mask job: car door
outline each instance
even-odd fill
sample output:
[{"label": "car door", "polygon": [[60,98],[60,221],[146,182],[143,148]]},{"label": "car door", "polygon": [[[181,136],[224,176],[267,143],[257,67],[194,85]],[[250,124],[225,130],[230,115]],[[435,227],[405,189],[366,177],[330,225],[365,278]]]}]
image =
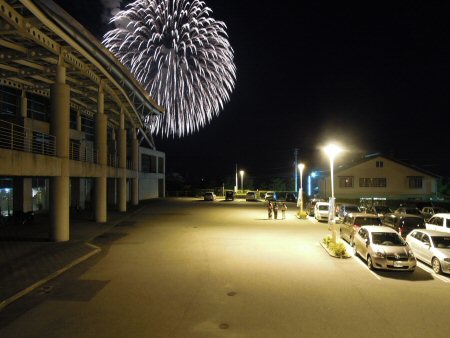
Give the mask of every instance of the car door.
[{"label": "car door", "polygon": [[365,229],[360,229],[362,241],[361,242],[360,249],[360,253],[363,258],[366,259],[367,256],[368,246],[370,243],[368,231]]},{"label": "car door", "polygon": [[345,216],[343,222],[341,225],[341,233],[343,238],[348,240],[349,241],[350,241],[349,228],[352,225],[348,224],[350,223],[350,220],[349,216]]},{"label": "car door", "polygon": [[431,240],[428,234],[423,234],[423,236],[421,238],[421,242],[419,245],[419,252],[422,259],[423,260],[429,263],[431,263],[432,255],[432,251],[430,250],[431,246],[432,245]]}]

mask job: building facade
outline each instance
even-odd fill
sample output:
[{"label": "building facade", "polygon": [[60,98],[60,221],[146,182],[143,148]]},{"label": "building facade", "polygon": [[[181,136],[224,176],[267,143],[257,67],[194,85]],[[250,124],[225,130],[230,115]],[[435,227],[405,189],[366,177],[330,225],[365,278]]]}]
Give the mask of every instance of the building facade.
[{"label": "building facade", "polygon": [[[80,208],[93,207],[96,222],[106,222],[108,203],[121,211],[126,211],[128,202],[136,206],[140,199],[164,197],[164,187],[165,155],[155,149],[153,138],[146,131],[143,121],[159,116],[163,111],[145,91],[126,68],[83,27],[50,0],[40,0],[28,1],[0,0],[0,23],[2,30],[0,41],[0,183],[3,215],[7,201],[7,212],[26,212],[47,208],[50,216],[50,237],[55,241],[65,241],[69,239],[69,208]],[[147,168],[142,159],[146,155],[155,166]]]},{"label": "building facade", "polygon": [[[438,176],[418,168],[387,157],[380,154],[373,154],[356,161],[340,165],[335,168],[334,177],[334,194],[337,200],[342,199],[366,199],[374,198],[404,200],[428,200],[436,197]],[[331,196],[331,181],[329,173],[315,179],[318,188],[317,193],[318,197],[327,198]]]}]

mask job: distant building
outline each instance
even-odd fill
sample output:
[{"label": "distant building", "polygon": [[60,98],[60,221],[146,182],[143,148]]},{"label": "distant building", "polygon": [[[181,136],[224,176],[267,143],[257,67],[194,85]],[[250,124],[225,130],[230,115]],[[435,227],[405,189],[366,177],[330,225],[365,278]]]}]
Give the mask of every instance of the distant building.
[{"label": "distant building", "polygon": [[[380,154],[371,154],[357,160],[336,166],[334,170],[334,194],[337,200],[344,199],[376,198],[402,200],[428,200],[436,197],[437,191],[437,183],[439,176],[419,168]],[[331,193],[331,180],[328,170],[314,179],[316,189],[315,192],[319,197],[326,198],[330,197]]]},{"label": "distant building", "polygon": [[163,111],[147,93],[126,68],[83,27],[52,1],[48,0],[22,1],[4,0],[0,13],[0,22],[2,29],[0,48],[0,199],[2,215],[48,209],[50,217],[50,238],[56,241],[65,241],[69,239],[69,208],[85,208],[91,205],[96,222],[107,222],[107,206],[126,212],[127,202],[136,206],[141,199],[165,197],[165,154],[156,150],[152,137],[145,133],[143,119],[156,117]]}]

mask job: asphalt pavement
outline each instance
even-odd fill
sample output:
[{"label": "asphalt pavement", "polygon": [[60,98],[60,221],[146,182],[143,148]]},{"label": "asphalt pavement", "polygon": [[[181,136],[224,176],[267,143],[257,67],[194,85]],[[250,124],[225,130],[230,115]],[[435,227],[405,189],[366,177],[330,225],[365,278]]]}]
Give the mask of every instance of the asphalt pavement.
[{"label": "asphalt pavement", "polygon": [[98,223],[93,220],[93,215],[91,211],[82,211],[71,214],[70,227],[70,240],[65,242],[53,242],[49,240],[49,220],[47,215],[36,215],[33,221],[24,225],[8,224],[0,226],[0,310],[20,298],[100,251],[99,247],[91,243],[96,237],[104,233],[148,205],[152,201],[147,201],[136,207],[129,207],[128,212],[108,211],[107,223]]}]

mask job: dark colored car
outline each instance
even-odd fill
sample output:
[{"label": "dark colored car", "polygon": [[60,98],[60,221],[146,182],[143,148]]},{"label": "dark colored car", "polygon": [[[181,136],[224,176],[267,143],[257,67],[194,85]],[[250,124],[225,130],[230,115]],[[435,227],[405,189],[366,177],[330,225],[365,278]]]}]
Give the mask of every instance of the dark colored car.
[{"label": "dark colored car", "polygon": [[371,213],[376,215],[379,217],[385,217],[383,216],[389,213],[392,213],[392,211],[389,207],[385,206],[372,206],[367,209],[368,214],[369,213]]},{"label": "dark colored car", "polygon": [[234,201],[235,199],[235,192],[233,191],[226,191],[225,196],[225,200],[230,201]]},{"label": "dark colored car", "polygon": [[435,207],[431,206],[432,207],[423,207],[421,211],[422,214],[425,219],[426,220],[427,220],[437,213],[447,213],[448,211],[444,208],[439,207]]},{"label": "dark colored car", "polygon": [[392,228],[397,231],[404,238],[412,231],[416,229],[426,229],[424,218],[421,216],[413,214],[407,214],[391,213],[385,215],[383,219],[383,225],[388,226]]},{"label": "dark colored car", "polygon": [[398,207],[394,212],[394,213],[401,214],[410,214],[415,215],[422,216],[422,214],[418,208],[416,207]]}]

